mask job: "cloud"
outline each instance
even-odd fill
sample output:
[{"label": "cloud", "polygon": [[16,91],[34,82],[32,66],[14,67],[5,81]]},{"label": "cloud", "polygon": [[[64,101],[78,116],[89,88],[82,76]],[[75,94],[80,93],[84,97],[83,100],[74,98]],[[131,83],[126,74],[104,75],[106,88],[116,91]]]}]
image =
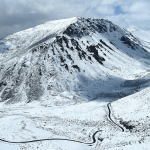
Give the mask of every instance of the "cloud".
[{"label": "cloud", "polygon": [[15,32],[23,30],[37,25],[47,21],[58,19],[68,18],[76,16],[80,16],[88,18],[101,18],[108,19],[122,27],[127,28],[132,25],[148,27],[150,23],[150,18],[149,20],[150,12],[150,1],[148,0],[92,0],[94,1],[88,0],[41,0],[12,0],[0,0],[0,38],[4,37]]}]

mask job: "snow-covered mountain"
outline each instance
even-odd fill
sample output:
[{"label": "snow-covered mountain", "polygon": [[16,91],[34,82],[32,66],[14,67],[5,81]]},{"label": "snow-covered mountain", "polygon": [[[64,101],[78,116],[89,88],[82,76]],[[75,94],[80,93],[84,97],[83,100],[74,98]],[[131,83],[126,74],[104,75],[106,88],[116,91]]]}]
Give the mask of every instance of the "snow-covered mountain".
[{"label": "snow-covered mountain", "polygon": [[[68,95],[74,97],[78,97],[78,99],[89,100],[97,99],[102,92],[109,91],[108,95],[114,93],[114,99],[119,98],[116,95],[120,89],[120,85],[125,81],[123,80],[133,79],[137,73],[144,72],[149,66],[149,61],[150,55],[142,46],[137,39],[127,33],[119,27],[106,20],[96,20],[80,18],[73,18],[69,19],[48,22],[33,28],[11,35],[0,41],[0,93],[0,101],[8,104],[22,102],[30,102],[39,100],[48,101],[51,99],[51,103],[55,104],[55,101],[60,95],[65,97]],[[77,100],[70,100],[66,102],[59,100],[61,103],[69,103]]]},{"label": "snow-covered mountain", "polygon": [[132,27],[127,30],[132,33],[142,44],[145,49],[149,51],[150,47],[150,29],[146,28],[147,29],[139,28],[132,26],[134,27]]},{"label": "snow-covered mountain", "polygon": [[138,37],[139,38],[148,42],[149,40],[150,42],[150,29],[147,28],[143,29],[145,28],[140,28],[133,26],[129,28],[128,27],[128,31],[132,33],[133,35]]},{"label": "snow-covered mountain", "polygon": [[149,115],[150,109],[149,93],[150,83],[150,49],[143,44],[143,38],[138,36],[134,33],[142,31],[134,27],[129,30],[122,29],[118,26],[107,20],[101,19],[87,19],[79,17],[47,22],[41,25],[14,34],[0,40],[0,135],[0,149],[10,149],[14,150],[23,149],[33,150],[37,149],[45,150],[49,149],[54,150],[97,150],[102,149],[117,150],[121,149],[125,150],[129,149],[147,149],[150,145]]}]

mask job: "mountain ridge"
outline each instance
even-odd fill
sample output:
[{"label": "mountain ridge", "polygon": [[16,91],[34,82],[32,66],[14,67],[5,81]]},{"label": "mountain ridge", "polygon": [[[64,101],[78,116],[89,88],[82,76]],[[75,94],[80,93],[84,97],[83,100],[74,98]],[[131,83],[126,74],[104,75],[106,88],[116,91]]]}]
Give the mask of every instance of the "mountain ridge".
[{"label": "mountain ridge", "polygon": [[[58,97],[63,94],[65,96],[67,90],[73,97],[78,97],[79,101],[86,100],[91,100],[100,97],[102,92],[115,86],[118,91],[120,86],[125,80],[134,78],[134,75],[138,68],[141,73],[147,68],[148,70],[148,60],[150,56],[148,52],[137,42],[136,38],[112,23],[108,20],[100,19],[71,18],[71,19],[60,20],[48,22],[34,28],[19,32],[5,38],[3,44],[1,44],[1,51],[7,47],[8,51],[1,54],[0,62],[1,62],[0,70],[1,76],[0,80],[1,80],[1,101],[5,103],[15,103],[19,101],[28,102],[41,99],[45,100],[61,98]],[[112,91],[114,99],[118,98],[117,91]],[[68,99],[70,103],[74,103],[74,99]],[[109,85],[105,84],[109,81]],[[130,76],[126,77],[128,73]]]}]

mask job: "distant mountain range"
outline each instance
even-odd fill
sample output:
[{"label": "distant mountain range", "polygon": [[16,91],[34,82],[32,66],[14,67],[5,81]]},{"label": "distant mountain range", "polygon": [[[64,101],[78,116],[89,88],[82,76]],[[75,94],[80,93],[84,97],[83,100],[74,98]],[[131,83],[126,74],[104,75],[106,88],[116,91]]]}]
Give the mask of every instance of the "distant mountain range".
[{"label": "distant mountain range", "polygon": [[132,26],[134,27],[129,28],[128,31],[132,33],[136,38],[138,38],[143,45],[145,49],[149,51],[150,47],[150,28],[145,29],[141,28],[139,28]]}]

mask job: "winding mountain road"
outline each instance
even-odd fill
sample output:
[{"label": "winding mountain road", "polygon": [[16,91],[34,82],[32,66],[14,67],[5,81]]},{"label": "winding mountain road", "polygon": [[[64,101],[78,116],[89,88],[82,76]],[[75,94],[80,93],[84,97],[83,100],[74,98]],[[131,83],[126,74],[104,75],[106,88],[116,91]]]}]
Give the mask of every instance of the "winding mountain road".
[{"label": "winding mountain road", "polygon": [[7,143],[14,144],[23,144],[36,142],[47,141],[55,141],[57,140],[61,141],[59,140],[64,141],[70,141],[84,144],[88,145],[92,145],[92,144],[96,143],[96,137],[95,137],[97,133],[101,132],[103,130],[98,130],[100,131],[96,131],[93,135],[92,137],[93,141],[91,143],[87,143],[79,141],[67,139],[56,138],[46,139],[33,140],[29,141],[15,142],[2,139],[0,139],[0,141]]},{"label": "winding mountain road", "polygon": [[109,112],[108,116],[111,122],[117,126],[122,130],[123,133],[124,131],[124,129],[122,127],[112,120],[111,115],[111,111],[110,107],[111,103],[109,103],[108,102],[107,107],[109,111]]},{"label": "winding mountain road", "polygon": [[[69,141],[85,144],[91,146],[92,146],[92,144],[96,143],[97,139],[96,141],[96,134],[102,131],[103,130],[98,130],[100,131],[96,131],[92,136],[92,140],[94,140],[90,143],[87,143],[75,140],[67,139],[56,138],[46,139],[33,140],[29,141],[23,141],[17,142],[9,141],[4,139],[0,139],[0,141],[7,143],[14,144],[23,144],[36,142],[47,141],[57,141],[55,140],[62,141]],[[109,103],[108,102],[107,107],[109,111],[109,112],[108,116],[111,122],[117,126],[122,130],[123,133],[124,131],[124,129],[122,127],[112,120],[111,115],[111,111],[110,107],[111,103]]]}]

